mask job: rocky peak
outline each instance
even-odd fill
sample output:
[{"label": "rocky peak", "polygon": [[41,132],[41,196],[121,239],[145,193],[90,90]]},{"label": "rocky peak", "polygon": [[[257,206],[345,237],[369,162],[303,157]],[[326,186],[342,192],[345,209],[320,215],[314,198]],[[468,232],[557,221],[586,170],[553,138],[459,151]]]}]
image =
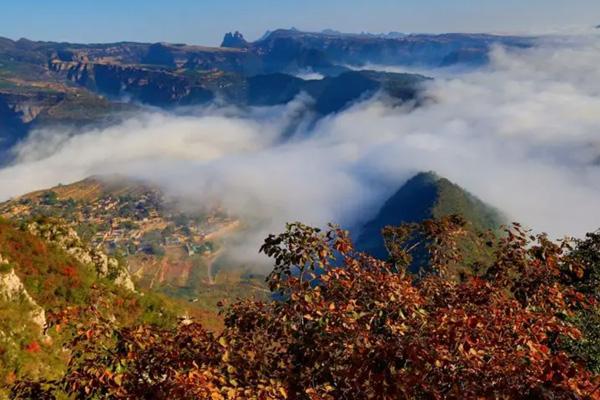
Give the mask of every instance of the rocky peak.
[{"label": "rocky peak", "polygon": [[248,43],[243,36],[239,31],[235,31],[234,33],[230,32],[225,34],[224,38],[222,42],[221,47],[232,48],[248,48]]}]

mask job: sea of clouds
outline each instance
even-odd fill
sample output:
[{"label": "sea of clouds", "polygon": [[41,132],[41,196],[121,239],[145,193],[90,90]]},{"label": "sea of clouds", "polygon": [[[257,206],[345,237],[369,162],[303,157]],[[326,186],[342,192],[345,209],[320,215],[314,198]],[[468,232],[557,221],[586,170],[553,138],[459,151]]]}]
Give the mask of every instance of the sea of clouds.
[{"label": "sea of clouds", "polygon": [[356,104],[341,113],[320,119],[317,123],[300,123],[310,99],[303,95],[285,106],[244,109],[208,107],[183,114],[149,111],[108,128],[74,132],[68,130],[36,131],[15,149],[16,162],[0,170],[0,199],[7,199],[30,191],[76,181],[92,175],[117,173],[150,180],[174,195],[183,197],[190,208],[216,203],[253,224],[257,229],[243,247],[255,253],[265,234],[282,230],[284,222],[298,220],[319,226],[331,221],[356,228],[376,214],[383,202],[416,172],[433,170],[466,188],[510,217],[553,236],[578,235],[600,228],[600,53],[600,37],[594,34],[564,37],[547,37],[537,48],[515,50],[493,49],[489,66],[475,71],[443,74],[427,84],[418,108],[413,103],[400,106],[381,96]]}]

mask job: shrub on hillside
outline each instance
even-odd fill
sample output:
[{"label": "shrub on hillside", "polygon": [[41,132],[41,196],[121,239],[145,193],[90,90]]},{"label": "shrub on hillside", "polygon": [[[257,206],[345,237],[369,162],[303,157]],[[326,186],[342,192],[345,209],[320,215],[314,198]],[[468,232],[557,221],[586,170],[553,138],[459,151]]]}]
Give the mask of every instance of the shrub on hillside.
[{"label": "shrub on hillside", "polygon": [[[600,398],[600,382],[583,358],[569,349],[587,339],[575,319],[596,306],[593,296],[581,290],[586,273],[576,272],[586,266],[566,242],[553,243],[544,235],[533,237],[516,225],[495,243],[488,243],[494,254],[488,265],[477,265],[477,272],[457,279],[446,272],[449,267],[465,260],[456,241],[464,235],[464,222],[457,216],[384,230],[391,257],[383,261],[355,251],[346,231],[333,227],[327,233],[295,222],[282,235],[268,237],[260,250],[274,259],[275,267],[268,280],[276,301],[241,301],[224,310],[225,328],[218,336],[207,332],[200,325],[186,323],[172,329],[146,327],[114,329],[109,321],[98,320],[96,324],[80,331],[73,344],[74,354],[64,378],[50,382],[18,382],[13,388],[14,398],[24,398],[33,392],[48,399],[63,390],[76,398],[221,399],[321,399],[540,398],[555,399]],[[423,241],[429,250],[432,273],[418,278],[405,270],[411,261],[410,251]]]}]

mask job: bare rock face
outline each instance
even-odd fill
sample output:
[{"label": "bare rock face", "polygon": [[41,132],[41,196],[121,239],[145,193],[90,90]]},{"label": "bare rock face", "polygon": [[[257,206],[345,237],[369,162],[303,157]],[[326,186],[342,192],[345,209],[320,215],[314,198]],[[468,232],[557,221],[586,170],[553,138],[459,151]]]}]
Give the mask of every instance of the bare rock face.
[{"label": "bare rock face", "polygon": [[41,224],[37,222],[33,222],[27,226],[28,231],[32,234],[57,245],[75,258],[83,264],[93,267],[98,276],[111,279],[114,283],[128,290],[134,291],[135,287],[130,275],[126,267],[119,264],[118,260],[109,256],[99,249],[90,248],[84,245],[77,233],[73,228],[65,225],[55,224]]},{"label": "bare rock face", "polygon": [[27,124],[31,123],[42,112],[64,100],[65,94],[63,93],[50,93],[43,95],[36,93],[6,93],[2,92],[0,96],[2,100],[8,107],[9,111],[13,113],[22,123]]},{"label": "bare rock face", "polygon": [[44,105],[23,103],[24,104],[19,104],[15,105],[14,110],[17,113],[21,114],[22,116],[21,118],[24,123],[29,123],[35,119],[45,108]]},{"label": "bare rock face", "polygon": [[135,286],[128,272],[123,272],[116,276],[113,280],[115,284],[124,288],[130,291],[135,291]]},{"label": "bare rock face", "polygon": [[[39,306],[26,290],[21,280],[12,267],[8,272],[0,272],[0,300],[8,302],[24,302],[31,308],[30,315],[31,320],[42,329],[46,326],[45,310]],[[9,265],[9,261],[0,255],[0,266],[4,266]]]}]

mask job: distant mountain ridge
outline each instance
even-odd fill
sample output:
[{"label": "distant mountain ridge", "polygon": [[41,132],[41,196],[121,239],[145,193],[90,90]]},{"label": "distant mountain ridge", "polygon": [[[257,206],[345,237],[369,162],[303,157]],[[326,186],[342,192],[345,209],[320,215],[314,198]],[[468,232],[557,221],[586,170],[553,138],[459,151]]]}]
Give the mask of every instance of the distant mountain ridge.
[{"label": "distant mountain ridge", "polygon": [[[486,34],[463,34],[459,33],[439,34],[404,34],[393,33],[388,35],[363,33],[359,34],[343,33],[327,30],[323,32],[304,32],[293,29],[277,29],[251,45],[272,57],[280,56],[291,53],[293,49],[310,49],[320,53],[322,58],[333,64],[342,64],[361,65],[370,64],[416,66],[432,68],[460,64],[473,66],[482,65],[488,61],[488,53],[493,45],[521,48],[534,46],[538,38],[533,37],[509,36]],[[460,57],[461,54],[469,55]]]},{"label": "distant mountain ridge", "polygon": [[[165,108],[206,104],[213,102],[231,104],[241,107],[284,104],[303,91],[314,97],[317,104],[316,111],[320,115],[339,111],[355,100],[366,98],[380,90],[392,89],[388,94],[401,100],[407,100],[415,96],[423,77],[375,72],[353,71],[330,60],[328,55],[310,45],[291,40],[270,40],[282,33],[275,31],[263,41],[248,43],[238,31],[225,36],[222,48],[180,44],[123,42],[103,44],[83,44],[30,41],[26,39],[12,40],[0,37],[0,165],[8,161],[6,151],[28,135],[29,131],[36,128],[73,126],[78,128],[83,126],[116,123],[131,112],[139,111],[142,104]],[[305,81],[294,76],[306,71],[316,72],[327,77],[323,82]]]},{"label": "distant mountain ridge", "polygon": [[[396,39],[405,37],[409,35],[408,33],[396,32],[396,31],[385,33],[372,33],[368,32],[352,33],[343,32],[331,29],[323,29],[320,33],[327,35],[352,36],[357,36],[376,37],[383,38]],[[263,38],[267,36],[266,33]]]},{"label": "distant mountain ridge", "polygon": [[102,64],[141,65],[186,68],[199,66],[206,70],[216,70],[240,73],[249,76],[261,73],[284,72],[271,62],[280,58],[298,59],[302,52],[307,50],[319,52],[330,63],[344,64],[356,59],[358,65],[386,61],[392,65],[410,65],[421,64],[435,67],[453,53],[468,50],[476,50],[483,53],[488,51],[491,45],[498,44],[510,47],[529,47],[535,45],[537,38],[529,37],[455,33],[445,34],[404,34],[393,32],[388,34],[344,33],[328,30],[321,32],[305,32],[294,29],[278,29],[268,32],[256,42],[247,42],[239,31],[225,34],[221,47],[200,46],[175,43],[151,43],[125,42],[89,44],[32,41],[25,39],[13,40],[0,37],[0,53],[6,61],[29,64],[40,70],[49,62],[84,62]]},{"label": "distant mountain ridge", "polygon": [[[365,65],[378,64],[401,66],[423,66],[432,68],[456,65],[475,66],[485,64],[491,47],[496,44],[512,47],[527,47],[535,44],[535,38],[473,34],[421,35],[415,34],[346,34],[328,30],[320,33],[304,32],[294,29],[276,29],[254,42],[247,42],[240,32],[226,33],[221,48],[175,43],[148,43],[126,42],[95,44],[63,43],[0,38],[0,165],[11,159],[6,152],[35,128],[61,126],[83,126],[115,123],[130,112],[137,112],[142,104],[166,108],[214,103],[233,104],[240,107],[283,104],[302,91],[315,97],[317,115],[338,112],[355,100],[367,98],[380,90],[402,101],[415,98],[422,76],[361,71]],[[305,81],[297,78],[307,71],[324,76],[324,82]]]}]

